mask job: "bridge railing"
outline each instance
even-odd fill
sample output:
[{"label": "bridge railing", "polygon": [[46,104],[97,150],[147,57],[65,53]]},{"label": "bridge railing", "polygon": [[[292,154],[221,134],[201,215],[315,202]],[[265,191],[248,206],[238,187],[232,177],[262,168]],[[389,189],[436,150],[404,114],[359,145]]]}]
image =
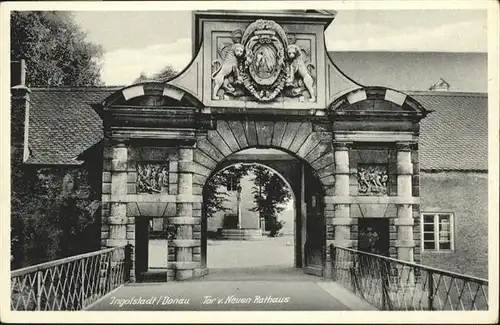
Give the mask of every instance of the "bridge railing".
[{"label": "bridge railing", "polygon": [[80,310],[91,304],[129,280],[131,263],[130,254],[130,246],[126,245],[83,254],[11,271],[11,310],[22,311],[47,311]]},{"label": "bridge railing", "polygon": [[343,247],[335,247],[331,244],[330,249],[332,261],[332,278],[380,310],[488,310],[488,284],[487,280],[430,267]]}]

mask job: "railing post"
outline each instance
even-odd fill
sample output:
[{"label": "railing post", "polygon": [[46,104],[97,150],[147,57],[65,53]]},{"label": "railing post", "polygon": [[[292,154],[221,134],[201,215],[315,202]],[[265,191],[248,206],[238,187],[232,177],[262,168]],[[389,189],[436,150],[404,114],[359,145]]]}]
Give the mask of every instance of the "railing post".
[{"label": "railing post", "polygon": [[112,277],[113,273],[112,274],[113,260],[114,253],[117,251],[111,251],[110,253],[110,257],[108,263],[107,275],[106,288],[106,293],[110,292],[112,287],[113,281]]},{"label": "railing post", "polygon": [[127,244],[125,248],[124,265],[124,282],[128,282],[130,279],[130,273],[132,269],[132,261],[131,257],[132,253],[132,246],[131,244]]},{"label": "railing post", "polygon": [[83,309],[85,306],[85,267],[85,260],[84,258],[81,262],[81,308]]},{"label": "railing post", "polygon": [[434,289],[433,272],[429,270],[427,271],[428,277],[428,307],[430,311],[434,310],[433,304],[434,298]]},{"label": "railing post", "polygon": [[385,262],[382,258],[379,265],[380,275],[382,287],[381,295],[382,299],[382,308],[383,310],[387,310],[387,294],[388,290],[387,285],[388,280],[387,277],[387,271],[384,266],[385,266]]},{"label": "railing post", "polygon": [[41,306],[42,286],[42,271],[37,271],[36,276],[37,291],[36,294],[36,311],[40,311],[41,310]]},{"label": "railing post", "polygon": [[336,281],[336,249],[332,243],[330,246],[330,254],[332,266],[332,280],[335,281]]},{"label": "railing post", "polygon": [[357,262],[356,255],[353,255],[352,262],[352,264],[349,269],[350,271],[351,280],[353,291],[353,293],[356,293],[357,288],[356,275],[356,271]]}]

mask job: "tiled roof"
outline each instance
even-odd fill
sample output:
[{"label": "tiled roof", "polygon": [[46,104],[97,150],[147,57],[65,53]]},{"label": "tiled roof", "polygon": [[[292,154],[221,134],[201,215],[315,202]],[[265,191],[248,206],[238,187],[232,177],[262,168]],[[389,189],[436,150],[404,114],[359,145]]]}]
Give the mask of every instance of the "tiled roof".
[{"label": "tiled roof", "polygon": [[[421,103],[426,109],[434,111],[422,120],[420,131],[420,168],[426,170],[487,170],[487,142],[488,137],[487,126],[487,95],[478,93],[424,92],[408,92],[411,96]],[[29,138],[30,157],[27,163],[36,164],[80,164],[76,157],[102,139],[102,121],[89,104],[99,103],[119,88],[104,88],[71,89],[67,88],[41,89],[33,89],[31,94]]]},{"label": "tiled roof", "polygon": [[421,121],[419,153],[420,168],[426,170],[487,170],[488,166],[488,101],[487,94],[473,93],[427,92],[409,92],[411,96],[422,104],[426,109],[434,111]]},{"label": "tiled roof", "polygon": [[119,88],[103,88],[63,88],[31,89],[30,99],[29,142],[30,155],[27,163],[38,164],[79,164],[77,156],[101,140],[103,136],[102,125],[102,120],[89,104],[99,103]]}]

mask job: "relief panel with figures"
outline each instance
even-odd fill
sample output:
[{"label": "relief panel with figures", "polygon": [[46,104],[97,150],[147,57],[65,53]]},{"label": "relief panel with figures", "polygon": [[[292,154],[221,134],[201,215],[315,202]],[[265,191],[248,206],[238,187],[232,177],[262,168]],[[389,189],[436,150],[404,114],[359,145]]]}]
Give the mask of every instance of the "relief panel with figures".
[{"label": "relief panel with figures", "polygon": [[137,189],[137,193],[153,193],[168,192],[169,180],[169,167],[168,163],[136,163],[137,177],[137,181],[136,185]]},{"label": "relief panel with figures", "polygon": [[388,166],[384,164],[358,164],[357,168],[358,188],[358,195],[387,195],[388,183]]}]

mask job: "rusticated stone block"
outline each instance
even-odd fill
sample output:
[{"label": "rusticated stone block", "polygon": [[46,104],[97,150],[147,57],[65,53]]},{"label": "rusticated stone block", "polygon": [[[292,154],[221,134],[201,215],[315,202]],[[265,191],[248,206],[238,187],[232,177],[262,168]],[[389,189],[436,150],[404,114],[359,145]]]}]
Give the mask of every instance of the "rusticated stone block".
[{"label": "rusticated stone block", "polygon": [[112,160],[110,159],[104,159],[103,162],[103,171],[112,171]]},{"label": "rusticated stone block", "polygon": [[102,182],[105,183],[110,183],[111,181],[111,172],[107,171],[104,171],[102,174]]},{"label": "rusticated stone block", "polygon": [[135,183],[137,180],[137,172],[135,171],[131,172],[128,172],[127,175],[127,183]]},{"label": "rusticated stone block", "polygon": [[227,122],[223,120],[219,120],[217,123],[217,129],[220,134],[230,148],[233,152],[240,150],[240,146],[230,126]]},{"label": "rusticated stone block", "polygon": [[109,208],[107,209],[102,209],[101,212],[101,220],[102,222],[106,221],[107,223],[107,218],[108,218],[110,214],[110,210]]},{"label": "rusticated stone block", "polygon": [[141,216],[158,217],[163,217],[165,211],[167,207],[167,203],[163,202],[140,202],[142,203],[137,203],[138,208]]},{"label": "rusticated stone block", "polygon": [[132,159],[138,161],[169,161],[178,159],[178,155],[177,148],[173,147],[140,147],[142,148],[137,148],[132,152],[130,154]]},{"label": "rusticated stone block", "polygon": [[137,193],[136,184],[134,183],[135,184],[128,183],[127,186],[127,194],[135,194]]},{"label": "rusticated stone block", "polygon": [[169,184],[177,184],[178,180],[178,173],[176,172],[169,172]]},{"label": "rusticated stone block", "polygon": [[138,216],[140,215],[137,204],[136,202],[130,202],[126,204],[126,210],[127,216],[131,216],[133,217]]},{"label": "rusticated stone block", "polygon": [[207,168],[212,169],[216,167],[217,163],[214,159],[210,157],[202,151],[198,149],[194,151],[194,158],[193,156],[194,161],[201,165],[205,166]]},{"label": "rusticated stone block", "polygon": [[231,129],[232,133],[233,133],[238,145],[240,148],[244,148],[248,146],[247,138],[245,134],[245,129],[244,131],[243,125],[241,121],[228,121],[229,126]]},{"label": "rusticated stone block", "polygon": [[111,183],[103,183],[102,186],[102,194],[111,194]]}]

